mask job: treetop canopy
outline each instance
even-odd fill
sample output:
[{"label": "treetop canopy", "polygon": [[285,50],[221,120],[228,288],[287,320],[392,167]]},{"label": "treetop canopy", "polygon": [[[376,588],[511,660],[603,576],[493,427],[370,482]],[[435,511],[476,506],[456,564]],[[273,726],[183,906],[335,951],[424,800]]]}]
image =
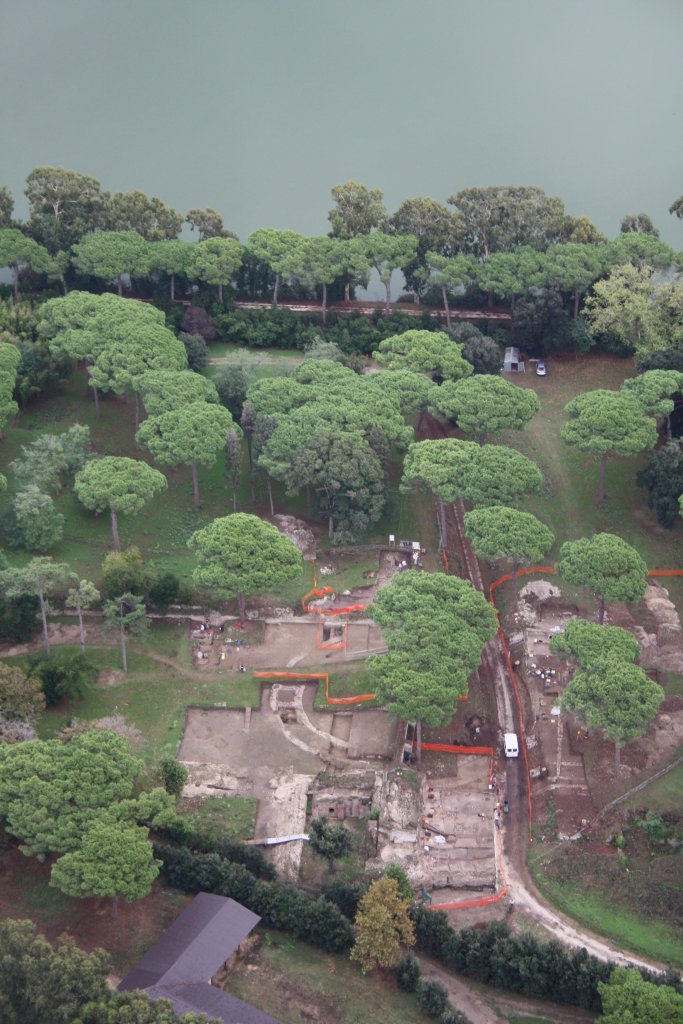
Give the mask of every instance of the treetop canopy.
[{"label": "treetop canopy", "polygon": [[302,556],[298,548],[274,526],[253,515],[242,512],[217,519],[190,537],[187,545],[197,552],[198,564],[193,574],[194,582],[213,591],[222,598],[233,598],[241,593],[254,593],[267,591],[284,580],[296,578],[302,571]]},{"label": "treetop canopy", "polygon": [[597,624],[584,619],[571,619],[566,623],[564,631],[551,637],[550,648],[553,652],[573,656],[584,667],[606,659],[617,658],[625,662],[635,663],[640,654],[640,646],[635,638],[629,631],[619,627]]},{"label": "treetop canopy", "polygon": [[457,380],[472,374],[473,368],[462,356],[463,346],[454,341],[443,331],[411,330],[401,334],[388,337],[381,342],[373,357],[379,365],[392,369],[405,369],[443,380]]},{"label": "treetop canopy", "polygon": [[482,436],[508,429],[523,429],[540,408],[540,402],[535,392],[527,388],[522,388],[500,377],[489,375],[478,375],[455,381],[445,381],[438,389],[434,389],[431,395],[432,406],[437,413],[456,422],[462,431]]},{"label": "treetop canopy", "polygon": [[647,415],[636,395],[626,391],[615,392],[603,389],[598,389],[577,396],[564,407],[570,419],[561,432],[563,440],[581,449],[602,454],[613,452],[622,455],[633,454],[655,445],[657,440],[657,429],[654,420]]},{"label": "treetop canopy", "polygon": [[0,817],[4,819],[10,832],[21,840],[26,853],[61,853],[77,848],[85,831],[113,804],[130,796],[135,782],[143,770],[143,761],[130,755],[127,742],[121,737],[111,732],[91,730],[64,742],[59,740],[32,741],[11,745],[0,745]]},{"label": "treetop canopy", "polygon": [[106,456],[89,461],[75,477],[75,490],[80,501],[89,509],[100,512],[107,508],[122,514],[135,514],[141,510],[149,499],[167,487],[167,482],[162,473],[150,466],[145,462],[124,457]]}]

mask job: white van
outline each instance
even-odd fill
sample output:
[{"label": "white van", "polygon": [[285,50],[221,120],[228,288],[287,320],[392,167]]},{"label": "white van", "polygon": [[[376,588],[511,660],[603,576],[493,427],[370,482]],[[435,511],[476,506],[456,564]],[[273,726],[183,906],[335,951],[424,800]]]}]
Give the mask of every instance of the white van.
[{"label": "white van", "polygon": [[517,758],[519,755],[519,747],[517,734],[513,733],[504,733],[504,744],[505,756],[508,758]]}]

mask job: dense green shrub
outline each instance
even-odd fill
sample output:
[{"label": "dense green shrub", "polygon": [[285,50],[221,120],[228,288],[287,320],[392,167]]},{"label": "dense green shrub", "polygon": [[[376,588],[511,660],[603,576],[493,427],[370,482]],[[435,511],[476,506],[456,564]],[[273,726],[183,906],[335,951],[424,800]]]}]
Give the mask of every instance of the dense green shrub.
[{"label": "dense green shrub", "polygon": [[679,497],[683,492],[683,438],[678,438],[647,454],[645,467],[637,475],[636,480],[637,486],[646,489],[648,496],[648,506],[655,511],[658,523],[667,528],[673,528],[679,520]]},{"label": "dense green shrub", "polygon": [[9,599],[0,596],[0,639],[14,643],[23,643],[29,641],[39,627],[39,619],[38,612],[39,606],[38,597],[31,595],[22,595]]},{"label": "dense green shrub", "polygon": [[648,355],[639,356],[636,360],[636,366],[639,374],[643,373],[649,370],[658,369],[683,371],[683,347],[678,347],[656,351]]},{"label": "dense green shrub", "polygon": [[514,342],[530,355],[543,357],[552,351],[567,347],[570,343],[571,321],[559,293],[552,288],[534,293],[530,293],[517,301],[512,318]]},{"label": "dense green shrub", "polygon": [[[467,928],[456,932],[450,925],[445,913],[417,907],[412,912],[418,949],[442,962],[448,969],[472,978],[478,982],[536,998],[549,998],[559,1003],[574,1005],[597,1012],[601,1007],[598,983],[607,981],[614,965],[588,955],[585,949],[571,949],[554,940],[543,941],[528,933],[514,935],[505,923],[494,922],[481,929]],[[675,974],[657,975],[643,970],[644,979],[657,983],[676,984],[680,982]]]},{"label": "dense green shrub", "polygon": [[140,549],[134,545],[121,552],[110,552],[104,559],[102,565],[102,575],[106,597],[114,598],[128,592],[132,592],[147,598],[155,581],[155,574],[151,567],[144,561]]},{"label": "dense green shrub", "polygon": [[82,700],[90,693],[98,675],[98,668],[88,660],[86,655],[79,652],[56,651],[49,656],[42,654],[31,656],[28,663],[30,675],[40,681],[47,706],[54,706],[63,699],[72,700]]},{"label": "dense green shrub", "polygon": [[268,880],[275,879],[276,873],[271,863],[267,861],[261,850],[226,838],[221,838],[194,828],[186,818],[179,818],[174,824],[163,829],[155,828],[155,834],[159,839],[166,840],[191,852],[202,854],[215,853],[227,860],[244,866],[257,877]]},{"label": "dense green shrub", "polygon": [[176,575],[167,571],[160,575],[149,588],[149,597],[151,602],[161,613],[165,613],[171,605],[177,603],[180,587],[180,581]]},{"label": "dense green shrub", "polygon": [[18,365],[14,392],[17,402],[23,406],[32,399],[42,395],[49,395],[64,383],[72,366],[71,360],[64,354],[52,355],[46,341],[40,339],[36,341],[20,340],[18,346],[21,358]]},{"label": "dense green shrub", "polygon": [[498,374],[502,364],[502,357],[500,347],[497,341],[485,334],[470,322],[465,321],[453,325],[448,332],[455,342],[463,345],[463,358],[473,366],[475,374]]},{"label": "dense green shrub", "polygon": [[398,864],[394,863],[390,863],[384,871],[384,876],[394,879],[397,883],[399,896],[404,899],[412,900],[415,894],[404,869]]},{"label": "dense green shrub", "polygon": [[311,848],[319,855],[326,858],[331,868],[334,860],[343,856],[351,850],[352,840],[351,834],[345,826],[332,823],[325,818],[320,817],[311,820],[309,825],[310,843]]},{"label": "dense green shrub", "polygon": [[356,915],[359,903],[369,886],[370,880],[366,878],[356,882],[347,882],[340,880],[336,880],[323,888],[323,895],[331,902],[338,906],[344,916],[353,921]]},{"label": "dense green shrub", "polygon": [[240,421],[248,387],[248,379],[245,365],[236,358],[219,369],[213,379],[221,404],[229,410],[236,422]]},{"label": "dense green shrub", "polygon": [[415,319],[397,311],[385,317],[381,308],[369,315],[358,313],[341,316],[331,312],[326,326],[322,327],[319,316],[296,314],[287,309],[236,310],[216,316],[215,325],[221,339],[242,347],[255,348],[289,348],[303,350],[318,339],[336,344],[344,355],[370,354],[384,338],[413,329],[439,330],[443,325],[427,312]]},{"label": "dense green shrub", "polygon": [[290,932],[295,936],[329,952],[344,952],[351,948],[354,938],[352,926],[336,906],[323,897],[315,899],[292,886],[280,882],[259,880],[242,864],[236,863],[217,853],[200,854],[185,848],[175,848],[155,843],[155,854],[163,863],[162,871],[171,885],[186,892],[206,891],[233,898],[258,914],[267,926]]},{"label": "dense green shrub", "polygon": [[406,992],[414,992],[416,989],[421,976],[420,966],[416,958],[412,955],[408,954],[400,960],[395,969],[396,978],[399,988]]},{"label": "dense green shrub", "polygon": [[431,1017],[440,1017],[444,1012],[448,1005],[448,992],[444,985],[437,981],[424,979],[420,979],[416,989],[418,997],[418,1003],[425,1014]]},{"label": "dense green shrub", "polygon": [[188,362],[188,369],[195,372],[200,372],[207,366],[209,358],[209,352],[207,344],[203,337],[199,334],[193,334],[182,332],[179,335],[179,340],[182,341],[186,351]]},{"label": "dense green shrub", "polygon": [[21,299],[15,303],[11,297],[11,293],[5,298],[0,298],[0,333],[6,332],[17,340],[29,342],[37,340],[37,324],[39,308],[29,301]]},{"label": "dense green shrub", "polygon": [[177,797],[181,796],[183,788],[188,778],[189,773],[185,765],[179,762],[175,758],[167,757],[161,760],[159,764],[159,772],[164,786],[168,793]]}]

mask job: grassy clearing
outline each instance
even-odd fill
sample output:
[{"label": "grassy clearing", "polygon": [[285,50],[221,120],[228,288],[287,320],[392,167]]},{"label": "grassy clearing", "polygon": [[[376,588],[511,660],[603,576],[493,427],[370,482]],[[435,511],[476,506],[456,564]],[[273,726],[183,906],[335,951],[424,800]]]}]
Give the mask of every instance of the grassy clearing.
[{"label": "grassy clearing", "polygon": [[192,640],[190,636],[188,624],[183,620],[177,621],[165,621],[153,620],[152,627],[145,638],[144,647],[145,651],[151,650],[163,656],[173,659],[182,667],[188,669],[192,669]]},{"label": "grassy clearing", "polygon": [[403,993],[390,981],[385,981],[377,974],[365,975],[344,956],[324,953],[272,930],[263,929],[264,942],[258,952],[239,962],[229,974],[225,986],[228,991],[280,1020],[284,1024],[309,1024],[323,1021],[327,1024],[358,1024],[370,1020],[375,1024],[420,1024],[429,1020],[419,1010],[415,996]]},{"label": "grassy clearing", "polygon": [[673,672],[669,672],[662,683],[666,693],[670,695],[679,695],[683,696],[683,675]]},{"label": "grassy clearing", "polygon": [[[119,517],[122,545],[138,545],[144,557],[162,571],[171,571],[189,585],[196,558],[186,545],[190,535],[215,518],[232,513],[232,499],[226,484],[222,458],[210,467],[199,467],[201,506],[193,509],[190,466],[162,467],[169,489],[135,517]],[[77,421],[90,427],[93,450],[98,454],[127,456],[154,464],[147,451],[134,443],[134,404],[113,396],[101,399],[101,416],[97,419],[91,398],[86,394],[83,371],[74,371],[61,392],[25,410],[2,444],[2,469],[18,456],[21,445],[29,443],[43,433],[61,432]],[[55,560],[67,562],[78,574],[99,581],[102,561],[112,547],[109,515],[89,513],[78,501],[69,488],[55,502],[65,518],[64,538],[51,553]],[[435,525],[422,495],[403,495],[397,492],[401,473],[401,453],[395,452],[389,468],[390,487],[385,515],[364,540],[367,546],[385,544],[389,533],[407,537],[420,537],[432,556],[437,546]],[[242,478],[237,497],[238,510],[266,516],[269,510],[265,480],[257,478],[252,492],[245,441]],[[365,548],[346,556],[334,584],[337,589],[350,589],[365,584],[363,572],[376,568],[377,556]],[[301,354],[264,352],[255,354],[252,361],[255,375],[271,375],[296,364]],[[305,494],[289,496],[277,482],[273,488],[275,511],[311,520]],[[275,604],[295,606],[309,586],[310,569],[306,568],[302,577],[265,596]],[[319,542],[319,561],[334,561],[323,523],[314,526]],[[22,565],[31,557],[23,550],[8,550],[10,564]],[[0,513],[13,500],[12,476],[9,472],[9,490],[0,497]]]},{"label": "grassy clearing", "polygon": [[70,911],[73,900],[55,888],[51,887],[47,878],[38,878],[20,875],[17,879],[19,891],[16,897],[30,915],[37,911],[44,920],[51,921],[64,916]]},{"label": "grassy clearing", "polygon": [[[592,872],[584,871],[582,877],[570,877],[568,873],[562,872],[562,880],[549,870],[552,853],[537,847],[529,853],[529,866],[533,877],[541,892],[556,906],[580,924],[606,937],[621,947],[661,963],[666,963],[678,968],[683,967],[683,937],[678,929],[653,915],[643,916],[615,901],[616,888],[613,883],[610,890],[600,891]],[[625,900],[629,896],[623,892]]]},{"label": "grassy clearing", "polygon": [[[357,661],[344,664],[338,664],[322,666],[318,669],[311,669],[306,671],[314,672],[329,673],[329,692],[331,697],[350,697],[373,692],[370,676],[364,661]],[[315,699],[315,708],[324,709],[328,707],[325,697],[325,683],[321,681]],[[362,707],[379,707],[378,701],[366,702]]]},{"label": "grassy clearing", "polygon": [[[228,673],[220,677],[211,674],[183,672],[170,665],[164,664],[132,648],[128,657],[129,671],[126,677],[119,677],[110,685],[97,685],[84,701],[73,701],[66,709],[62,705],[47,711],[39,725],[40,738],[49,738],[74,717],[87,721],[120,714],[143,735],[141,753],[150,763],[162,756],[175,754],[182,735],[186,708],[191,705],[212,705],[220,703],[233,707],[259,707],[260,684],[248,674]],[[87,648],[87,656],[101,670],[121,670],[120,653],[117,647],[100,646]],[[25,656],[6,660],[25,664]],[[64,646],[63,650],[76,651],[76,647]]]},{"label": "grassy clearing", "polygon": [[335,860],[330,868],[327,859],[314,852],[308,843],[304,844],[299,876],[300,885],[311,892],[318,893],[328,885],[337,881],[352,883],[362,880],[365,876],[365,867],[368,857],[374,854],[374,845],[371,841],[366,826],[365,819],[353,820],[348,818],[343,825],[352,835],[352,845],[350,851],[341,858]]},{"label": "grassy clearing", "polygon": [[[121,536],[123,546],[138,545],[146,557],[163,570],[172,570],[189,583],[194,557],[186,546],[189,535],[215,517],[227,514],[232,510],[224,480],[222,460],[218,460],[212,468],[200,467],[199,478],[203,504],[198,510],[192,508],[191,467],[164,468],[168,483],[168,491],[150,503],[139,516],[120,518]],[[146,450],[136,445],[134,438],[134,407],[121,399],[109,398],[102,401],[102,416],[97,420],[92,403],[84,393],[83,375],[75,371],[61,394],[46,399],[22,415],[16,428],[10,430],[3,444],[3,462],[5,466],[18,454],[20,446],[33,440],[43,432],[62,432],[74,422],[86,423],[91,429],[92,446],[95,453],[121,455],[154,463]],[[113,548],[108,514],[96,516],[82,507],[71,490],[67,490],[57,499],[57,507],[66,518],[64,538],[52,553],[55,559],[68,562],[78,573],[98,579],[102,559]],[[245,453],[245,469],[237,503],[242,507],[251,499]],[[12,563],[20,564],[28,559],[26,552],[10,551],[7,555]],[[10,487],[0,506],[4,507],[13,497],[10,472]]]},{"label": "grassy clearing", "polygon": [[229,342],[213,342],[208,345],[210,362],[218,360],[225,361],[236,359],[243,361],[249,371],[253,367],[266,365],[275,366],[294,367],[303,361],[304,355],[302,351],[297,349],[277,349],[273,348],[253,349],[248,349]]},{"label": "grassy clearing", "polygon": [[527,1016],[520,1016],[516,1015],[509,1018],[509,1024],[554,1024],[546,1018],[533,1017]]},{"label": "grassy clearing", "polygon": [[258,803],[256,799],[238,796],[228,797],[208,797],[198,800],[184,800],[179,809],[190,821],[203,832],[230,839],[243,840],[253,837]]},{"label": "grassy clearing", "polygon": [[680,813],[681,807],[681,794],[683,794],[683,765],[680,765],[625,802],[625,806],[629,808],[637,808],[645,806],[652,810],[656,810],[665,813]]},{"label": "grassy clearing", "polygon": [[[608,463],[605,502],[599,507],[597,503],[599,467],[597,458],[566,445],[560,438],[560,432],[566,420],[563,410],[566,403],[578,394],[599,388],[617,391],[625,379],[636,375],[632,360],[596,355],[574,360],[551,360],[547,378],[524,375],[514,382],[537,392],[542,404],[541,411],[523,432],[507,431],[494,438],[519,450],[539,464],[544,477],[544,487],[541,494],[520,502],[519,507],[532,512],[548,524],[556,535],[556,542],[548,557],[550,564],[558,560],[561,543],[603,531],[615,533],[638,549],[650,568],[683,568],[683,520],[671,530],[661,528],[647,506],[646,493],[635,485],[636,473],[645,463],[645,455],[613,459]],[[683,579],[662,580],[679,608],[683,606]]]}]

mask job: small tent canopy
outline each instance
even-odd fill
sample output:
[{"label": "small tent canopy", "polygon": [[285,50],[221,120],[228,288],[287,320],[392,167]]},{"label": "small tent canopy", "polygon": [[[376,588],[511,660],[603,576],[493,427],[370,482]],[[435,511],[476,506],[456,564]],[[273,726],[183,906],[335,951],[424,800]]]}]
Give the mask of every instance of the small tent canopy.
[{"label": "small tent canopy", "polygon": [[506,372],[524,372],[524,362],[519,360],[519,349],[516,347],[508,347],[505,349],[503,371]]}]

